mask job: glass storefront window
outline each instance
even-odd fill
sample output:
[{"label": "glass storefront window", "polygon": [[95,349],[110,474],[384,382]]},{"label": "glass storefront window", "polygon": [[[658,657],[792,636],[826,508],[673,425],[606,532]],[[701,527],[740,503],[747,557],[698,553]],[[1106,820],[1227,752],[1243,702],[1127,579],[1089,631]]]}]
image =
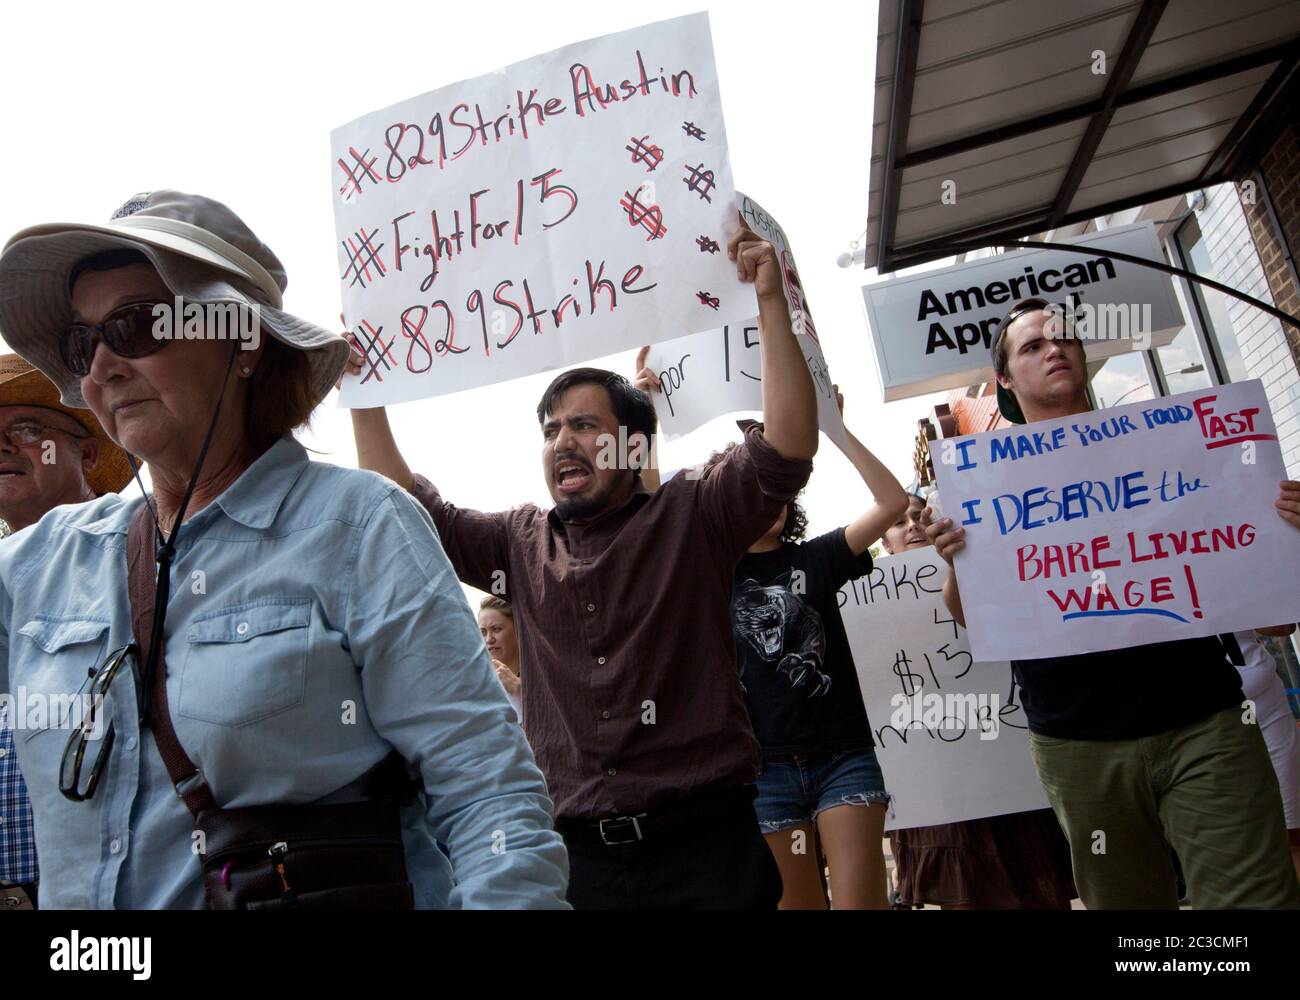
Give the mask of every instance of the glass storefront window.
[{"label": "glass storefront window", "polygon": [[[1192,293],[1196,298],[1209,328],[1207,332],[1214,340],[1222,360],[1226,380],[1234,382],[1250,378],[1243,363],[1227,305],[1228,299],[1219,291],[1191,282]],[[1178,229],[1175,238],[1192,271],[1217,280],[1218,276],[1211,262],[1197,219],[1193,214]],[[1171,381],[1170,392],[1183,391]],[[1189,303],[1183,301],[1185,313],[1190,314]],[[1210,384],[1206,382],[1187,386],[1192,388]],[[1241,248],[1241,252],[1253,252],[1253,248]],[[1171,348],[1184,336],[1181,332]],[[1198,361],[1204,362],[1198,349]]]},{"label": "glass storefront window", "polygon": [[1126,353],[1109,358],[1091,379],[1091,385],[1097,408],[1104,408],[1132,402],[1153,399],[1153,395],[1142,353]]},{"label": "glass storefront window", "polygon": [[[1155,359],[1170,395],[1211,386],[1215,382],[1207,364],[1193,324],[1187,322],[1170,343],[1155,350]],[[1193,310],[1185,295],[1182,281],[1174,281],[1174,287],[1184,317],[1193,316]]]}]

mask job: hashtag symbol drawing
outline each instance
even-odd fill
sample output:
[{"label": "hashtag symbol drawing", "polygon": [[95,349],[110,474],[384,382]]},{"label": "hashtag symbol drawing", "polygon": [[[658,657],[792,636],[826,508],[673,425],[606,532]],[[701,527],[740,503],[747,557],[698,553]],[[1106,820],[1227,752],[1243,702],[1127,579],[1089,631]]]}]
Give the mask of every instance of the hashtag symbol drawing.
[{"label": "hashtag symbol drawing", "polygon": [[626,192],[619,205],[627,212],[630,226],[641,226],[648,232],[647,241],[661,238],[668,232],[662,221],[662,209],[657,205],[645,205],[638,200],[645,185],[640,185],[635,193]]},{"label": "hashtag symbol drawing", "polygon": [[701,252],[715,254],[720,251],[720,247],[718,243],[706,236],[702,235],[695,240]]},{"label": "hashtag symbol drawing", "polygon": [[700,303],[705,305],[715,310],[719,309],[720,302],[719,298],[711,296],[707,291],[700,291],[696,293]]},{"label": "hashtag symbol drawing", "polygon": [[687,164],[686,168],[689,172],[688,176],[683,179],[689,190],[698,193],[701,199],[711,203],[710,193],[716,186],[713,170],[705,170],[702,163],[693,167]]},{"label": "hashtag symbol drawing", "polygon": [[349,264],[342,276],[342,280],[346,281],[351,277],[350,287],[359,284],[363,288],[375,278],[371,271],[372,266],[380,277],[386,276],[386,269],[378,254],[385,244],[381,242],[376,248],[371,242],[378,232],[378,227],[367,234],[363,228],[357,231],[341,244],[349,258]]},{"label": "hashtag symbol drawing", "polygon": [[648,142],[649,135],[640,138],[632,137],[629,145],[625,147],[632,155],[631,161],[635,164],[640,163],[647,163],[647,172],[652,172],[662,161],[664,157],[662,149],[658,146]]},{"label": "hashtag symbol drawing", "polygon": [[353,343],[364,356],[363,363],[369,363],[370,369],[361,380],[363,385],[373,377],[381,383],[384,376],[378,371],[381,363],[385,371],[391,371],[393,366],[391,349],[397,337],[390,337],[385,344],[382,337],[383,325],[375,329],[368,321],[362,320],[360,328],[352,335]]},{"label": "hashtag symbol drawing", "polygon": [[693,122],[683,122],[683,129],[686,133],[688,137],[704,142],[706,133],[698,127]]},{"label": "hashtag symbol drawing", "polygon": [[337,161],[346,178],[338,193],[347,200],[362,193],[362,181],[368,179],[374,184],[380,184],[380,177],[374,168],[378,157],[369,157],[370,149],[361,154],[352,146],[348,151],[354,162],[350,167],[341,157]]}]

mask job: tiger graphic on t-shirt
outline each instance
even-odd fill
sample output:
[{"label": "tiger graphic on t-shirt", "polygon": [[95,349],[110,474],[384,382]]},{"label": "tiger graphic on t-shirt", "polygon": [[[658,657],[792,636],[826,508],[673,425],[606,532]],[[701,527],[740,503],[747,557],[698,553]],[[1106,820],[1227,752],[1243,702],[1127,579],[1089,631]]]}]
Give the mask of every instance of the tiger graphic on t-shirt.
[{"label": "tiger graphic on t-shirt", "polygon": [[[763,586],[751,578],[736,585],[733,595],[733,621],[736,632],[763,661],[775,664],[776,671],[795,689],[807,688],[807,698],[813,698],[828,694],[832,678],[822,670],[825,647],[825,634],[820,614],[782,584]],[[741,686],[744,691],[744,667],[741,663]]]}]

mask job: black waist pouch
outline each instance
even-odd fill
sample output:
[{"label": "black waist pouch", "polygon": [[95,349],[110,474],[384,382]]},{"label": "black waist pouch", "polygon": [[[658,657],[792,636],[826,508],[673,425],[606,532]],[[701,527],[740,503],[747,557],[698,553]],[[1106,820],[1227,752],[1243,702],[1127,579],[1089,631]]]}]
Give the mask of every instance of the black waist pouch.
[{"label": "black waist pouch", "polygon": [[278,806],[202,810],[196,817],[195,828],[204,835],[203,876],[208,909],[218,910],[251,909],[413,909],[413,889],[408,879],[397,804],[389,802],[369,801],[336,805]]}]

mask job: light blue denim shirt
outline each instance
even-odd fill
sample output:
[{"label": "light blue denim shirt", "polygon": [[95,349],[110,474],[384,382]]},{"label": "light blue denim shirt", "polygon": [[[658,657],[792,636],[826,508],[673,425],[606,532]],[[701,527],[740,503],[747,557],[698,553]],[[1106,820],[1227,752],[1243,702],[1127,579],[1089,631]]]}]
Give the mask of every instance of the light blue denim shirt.
[{"label": "light blue denim shirt", "polygon": [[[166,625],[167,696],[176,733],[222,807],[310,803],[346,787],[396,748],[423,778],[424,794],[403,815],[408,870],[419,906],[564,907],[567,854],[552,826],[546,786],[494,672],[471,611],[426,513],[393,483],[373,474],[309,461],[303,446],[286,437],[271,448],[224,493],[186,523],[178,541]],[[126,532],[142,500],[108,495],[86,504],[60,507],[0,545],[0,692],[10,692],[15,741],[34,810],[42,908],[198,908],[205,904],[190,814],[174,792],[150,731],[139,732],[133,672],[123,668],[108,694],[117,736],[99,786],[89,802],[70,802],[58,792],[58,767],[70,732],[66,696],[87,690],[88,670],[132,640],[125,559]]]}]

